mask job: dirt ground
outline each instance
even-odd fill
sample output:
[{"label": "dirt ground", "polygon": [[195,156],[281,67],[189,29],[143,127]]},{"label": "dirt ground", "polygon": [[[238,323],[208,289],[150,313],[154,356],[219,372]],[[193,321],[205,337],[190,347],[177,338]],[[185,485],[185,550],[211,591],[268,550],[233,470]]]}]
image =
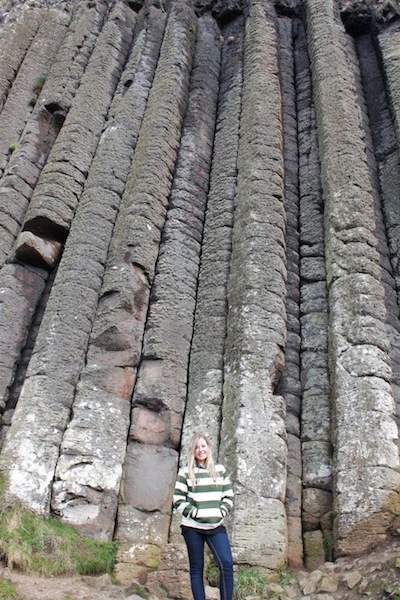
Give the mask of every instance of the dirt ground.
[{"label": "dirt ground", "polygon": [[124,588],[112,584],[110,576],[106,575],[95,577],[63,577],[45,578],[25,575],[8,569],[4,567],[0,569],[0,578],[10,581],[16,588],[20,596],[21,600],[125,600],[131,595],[129,588]]}]

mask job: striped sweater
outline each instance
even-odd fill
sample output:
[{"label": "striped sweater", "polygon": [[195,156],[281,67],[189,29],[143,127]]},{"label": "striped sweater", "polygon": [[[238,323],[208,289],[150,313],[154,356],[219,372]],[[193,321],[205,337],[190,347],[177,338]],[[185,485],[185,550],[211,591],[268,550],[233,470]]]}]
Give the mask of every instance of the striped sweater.
[{"label": "striped sweater", "polygon": [[203,529],[211,529],[222,524],[224,517],[229,513],[233,506],[233,494],[232,485],[223,465],[217,463],[216,467],[217,477],[215,481],[205,467],[195,467],[194,471],[196,479],[196,484],[194,487],[189,479],[187,467],[179,470],[175,487],[173,501],[173,505],[176,510],[182,514],[182,525]]}]

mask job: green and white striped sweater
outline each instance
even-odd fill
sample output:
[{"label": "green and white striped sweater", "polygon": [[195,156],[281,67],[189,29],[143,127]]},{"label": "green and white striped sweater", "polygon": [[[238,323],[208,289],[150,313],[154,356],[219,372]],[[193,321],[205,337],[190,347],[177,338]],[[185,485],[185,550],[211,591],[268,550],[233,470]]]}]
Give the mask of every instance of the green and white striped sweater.
[{"label": "green and white striped sweater", "polygon": [[195,466],[194,470],[196,481],[195,487],[189,479],[187,467],[179,470],[175,487],[173,501],[173,505],[176,510],[182,514],[182,525],[204,529],[211,529],[222,524],[224,517],[229,513],[233,506],[233,492],[231,482],[224,466],[217,463],[216,468],[217,477],[215,481],[205,467],[199,466]]}]

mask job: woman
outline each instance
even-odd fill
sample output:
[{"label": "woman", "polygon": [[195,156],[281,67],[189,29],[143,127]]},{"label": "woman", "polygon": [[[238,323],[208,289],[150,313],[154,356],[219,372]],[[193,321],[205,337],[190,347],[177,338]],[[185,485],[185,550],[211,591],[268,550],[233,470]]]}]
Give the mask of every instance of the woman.
[{"label": "woman", "polygon": [[187,546],[190,568],[191,586],[194,600],[205,600],[205,595],[203,579],[204,557],[204,542],[208,545],[219,568],[220,574],[220,600],[232,600],[233,588],[233,564],[230,546],[226,530],[222,523],[233,506],[233,492],[230,480],[223,465],[219,464],[214,464],[210,442],[204,434],[198,433],[193,436],[189,452],[187,467],[179,470],[175,487],[173,502],[174,508],[182,514],[181,530]]}]

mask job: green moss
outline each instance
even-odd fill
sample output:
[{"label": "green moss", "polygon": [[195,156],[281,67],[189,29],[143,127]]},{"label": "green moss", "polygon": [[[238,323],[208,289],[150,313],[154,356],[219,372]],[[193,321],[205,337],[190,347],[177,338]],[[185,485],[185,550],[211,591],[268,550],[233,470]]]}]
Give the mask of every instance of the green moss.
[{"label": "green moss", "polygon": [[9,582],[5,580],[1,579],[0,580],[0,600],[18,600],[20,597],[17,592],[17,591],[13,585]]},{"label": "green moss", "polygon": [[325,560],[331,562],[333,559],[333,537],[331,532],[329,531],[323,531],[323,543],[325,555]]},{"label": "green moss", "polygon": [[46,77],[44,76],[40,76],[42,77],[39,77],[34,81],[32,90],[37,96],[40,93],[46,81]]},{"label": "green moss", "polygon": [[20,507],[15,507],[10,510],[6,510],[0,513],[0,551],[8,565],[29,573],[35,573],[45,576],[75,574],[86,575],[99,574],[112,571],[115,562],[117,549],[115,544],[111,542],[100,542],[83,536],[72,527],[61,522],[54,518],[44,518],[37,515]]},{"label": "green moss", "polygon": [[255,568],[242,568],[235,574],[234,589],[234,596],[235,600],[242,600],[248,596],[261,596],[265,593],[267,582],[266,577]]}]

